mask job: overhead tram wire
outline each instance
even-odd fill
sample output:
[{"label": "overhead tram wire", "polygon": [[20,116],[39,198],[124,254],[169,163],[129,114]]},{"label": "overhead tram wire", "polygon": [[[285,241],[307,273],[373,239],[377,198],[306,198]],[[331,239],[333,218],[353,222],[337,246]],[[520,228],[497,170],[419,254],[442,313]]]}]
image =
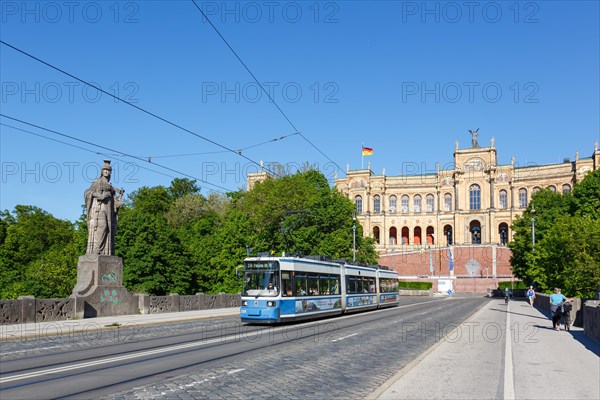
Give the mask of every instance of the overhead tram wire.
[{"label": "overhead tram wire", "polygon": [[197,133],[178,124],[156,114],[121,98],[105,90],[72,74],[41,59],[0,39],[0,43],[24,55],[49,67],[86,85],[95,89],[102,93],[107,95],[144,113],[181,130],[194,136],[226,150],[239,156],[264,169],[273,175],[278,176],[280,175],[262,166],[258,162],[230,148]]},{"label": "overhead tram wire", "polygon": [[148,161],[143,158],[101,145],[81,139],[32,123],[16,118],[0,113],[0,116],[23,124],[67,138],[115,153],[157,166],[172,172],[178,175],[184,176],[223,190],[224,192],[218,191],[222,193],[230,192],[231,190],[221,186],[206,181],[189,174],[185,173],[163,165]]},{"label": "overhead tram wire", "polygon": [[[153,156],[148,157],[152,159],[159,158],[167,158],[178,157],[191,156],[211,154],[222,153],[227,151],[218,151],[214,152],[207,152],[191,153],[187,153],[167,155]],[[235,151],[241,152],[253,148],[266,144],[278,141],[299,134],[299,131],[291,134],[286,135],[266,141],[257,144],[251,145],[237,150]]]},{"label": "overhead tram wire", "polygon": [[196,0],[192,0],[193,3],[198,10],[208,22],[221,39],[247,71],[277,109],[295,131],[298,134],[309,144],[322,155],[336,166],[340,171],[345,172],[339,165],[316,146],[303,134],[299,131],[290,119],[258,80],[246,64],[228,42],[196,2]]},{"label": "overhead tram wire", "polygon": [[[89,149],[70,143],[49,137],[37,133],[0,122],[0,125],[7,127],[45,139],[78,149],[95,154],[96,155],[101,155],[107,157],[111,157],[115,154],[110,154],[104,153]],[[162,175],[170,178],[174,179],[177,177],[139,165],[136,166],[139,168]]]}]

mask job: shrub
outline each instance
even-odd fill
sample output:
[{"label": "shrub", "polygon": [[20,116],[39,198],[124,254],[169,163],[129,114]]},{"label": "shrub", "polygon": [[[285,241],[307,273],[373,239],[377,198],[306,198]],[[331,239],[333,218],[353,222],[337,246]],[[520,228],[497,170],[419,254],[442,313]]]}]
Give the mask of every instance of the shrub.
[{"label": "shrub", "polygon": [[398,288],[401,289],[423,290],[429,290],[431,289],[433,284],[430,282],[407,281],[400,281],[398,284]]}]

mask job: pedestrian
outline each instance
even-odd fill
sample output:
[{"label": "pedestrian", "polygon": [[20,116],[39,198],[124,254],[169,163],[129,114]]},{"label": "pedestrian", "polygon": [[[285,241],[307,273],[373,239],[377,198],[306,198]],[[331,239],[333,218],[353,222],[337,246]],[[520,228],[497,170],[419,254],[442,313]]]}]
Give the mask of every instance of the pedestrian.
[{"label": "pedestrian", "polygon": [[561,294],[561,288],[554,288],[554,294],[549,296],[550,300],[550,307],[552,318],[553,326],[554,330],[559,331],[560,329],[560,320],[562,313],[562,304],[566,301],[570,300]]},{"label": "pedestrian", "polygon": [[529,300],[531,306],[533,306],[535,297],[535,292],[532,285],[527,292],[527,296]]}]

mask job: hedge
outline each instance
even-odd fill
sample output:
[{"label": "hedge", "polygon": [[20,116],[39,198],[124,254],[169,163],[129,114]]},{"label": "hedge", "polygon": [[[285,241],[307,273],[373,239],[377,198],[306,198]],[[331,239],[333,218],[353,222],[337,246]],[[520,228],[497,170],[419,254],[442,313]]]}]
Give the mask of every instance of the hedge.
[{"label": "hedge", "polygon": [[528,285],[521,281],[516,281],[513,283],[510,281],[506,281],[504,282],[499,282],[498,284],[498,288],[499,290],[503,290],[507,287],[510,289],[524,289],[528,288]]},{"label": "hedge", "polygon": [[398,284],[398,288],[401,289],[425,290],[429,290],[431,289],[433,284],[430,282],[405,281],[400,281]]}]

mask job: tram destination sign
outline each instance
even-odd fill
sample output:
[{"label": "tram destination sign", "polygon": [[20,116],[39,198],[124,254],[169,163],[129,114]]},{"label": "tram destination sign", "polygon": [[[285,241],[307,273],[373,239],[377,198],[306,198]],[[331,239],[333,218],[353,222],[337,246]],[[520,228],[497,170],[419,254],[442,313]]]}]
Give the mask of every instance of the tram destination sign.
[{"label": "tram destination sign", "polygon": [[246,262],[245,263],[245,270],[248,271],[259,271],[257,270],[263,271],[267,270],[268,271],[272,271],[279,270],[279,262],[277,261],[248,261]]}]

